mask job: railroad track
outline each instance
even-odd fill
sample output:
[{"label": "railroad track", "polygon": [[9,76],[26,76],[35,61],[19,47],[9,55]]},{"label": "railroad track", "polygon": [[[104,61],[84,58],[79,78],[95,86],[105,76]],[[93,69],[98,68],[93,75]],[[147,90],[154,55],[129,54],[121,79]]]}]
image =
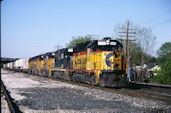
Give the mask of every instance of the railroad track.
[{"label": "railroad track", "polygon": [[[161,101],[166,103],[170,105],[171,105],[171,87],[158,86],[156,85],[154,86],[146,84],[141,84],[141,85],[134,83],[129,83],[131,84],[127,87],[123,88],[114,88],[104,87],[93,85],[88,84],[84,83],[77,82],[64,80],[62,79],[52,78],[44,76],[38,76],[41,77],[52,79],[56,81],[65,82],[70,84],[82,86],[84,87],[97,89],[102,90],[109,92],[111,92],[125,95],[133,97],[135,97],[147,99]],[[29,75],[35,76],[36,75],[25,73]]]},{"label": "railroad track", "polygon": [[161,101],[166,103],[170,105],[171,105],[171,89],[169,89],[162,87],[158,86],[160,87],[154,86],[156,87],[145,87],[145,85],[141,86],[136,86],[136,85],[132,87],[133,86],[129,86],[124,88],[114,88],[104,87],[93,85],[88,84],[84,83],[77,82],[64,80],[62,79],[51,78],[51,79],[59,81],[64,82],[75,85],[77,85],[85,87],[97,89],[102,90],[109,92],[121,94],[128,96],[141,98],[153,100]]},{"label": "railroad track", "polygon": [[153,100],[161,101],[166,103],[170,105],[171,105],[171,89],[167,89],[167,86],[166,88],[164,87],[159,87],[161,86],[157,87],[158,86],[152,87],[145,87],[145,85],[142,86],[144,87],[138,86],[136,86],[136,85],[132,87],[132,85],[130,88],[130,86],[123,88],[115,88],[103,87],[99,86],[91,85],[84,83],[80,83],[79,81],[79,83],[71,81],[64,80],[60,79],[56,79],[52,78],[51,79],[63,82],[66,82],[72,84],[81,86],[91,88],[107,91],[107,92],[111,92],[121,94],[128,96],[141,98]]},{"label": "railroad track", "polygon": [[1,85],[2,89],[7,101],[9,108],[10,112],[13,113],[22,113],[19,109],[19,107],[11,100],[13,100],[9,94],[9,93],[6,89],[6,88],[3,83],[1,79]]},{"label": "railroad track", "polygon": [[149,98],[153,100],[157,100],[165,102],[171,105],[171,86],[167,85],[158,85],[154,84],[138,83],[133,82],[129,84],[140,88],[140,90],[138,90],[135,92],[146,98]]},{"label": "railroad track", "polygon": [[171,89],[171,85],[165,85],[159,84],[161,85],[157,84],[145,83],[130,81],[132,82],[128,82],[132,85],[135,85],[139,87],[146,88],[157,88],[160,89],[158,88],[163,89]]}]

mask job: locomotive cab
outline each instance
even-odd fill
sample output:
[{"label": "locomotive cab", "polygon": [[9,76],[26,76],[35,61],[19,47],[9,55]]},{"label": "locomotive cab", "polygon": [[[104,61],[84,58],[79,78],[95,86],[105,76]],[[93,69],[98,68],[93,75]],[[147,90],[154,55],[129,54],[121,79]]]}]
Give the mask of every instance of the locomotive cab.
[{"label": "locomotive cab", "polygon": [[70,68],[72,67],[72,63],[71,65],[70,63],[72,59],[73,49],[71,48],[63,48],[65,49],[61,49],[55,52],[55,68],[61,69],[65,69]]},{"label": "locomotive cab", "polygon": [[43,59],[44,55],[42,55],[44,54],[33,57],[29,59],[29,73],[36,74],[36,75],[40,75],[41,73],[41,71],[40,71],[43,67]]},{"label": "locomotive cab", "polygon": [[46,76],[51,76],[51,69],[54,69],[54,57],[55,53],[53,52],[49,52],[45,54],[44,53],[43,60],[43,69],[41,69],[41,75]]},{"label": "locomotive cab", "polygon": [[102,40],[91,41],[93,42],[87,46],[87,70],[94,70],[95,77],[96,81],[96,84],[99,84],[103,86],[114,87],[119,87],[124,85],[123,81],[125,81],[126,80],[124,75],[126,66],[123,55],[123,47],[121,43],[116,40],[111,40],[111,38],[107,37]]},{"label": "locomotive cab", "polygon": [[69,69],[73,69],[72,68],[73,63],[72,65],[72,59],[73,49],[71,48],[62,48],[64,49],[60,49],[55,52],[54,58],[55,60],[54,59],[55,66],[54,64],[54,69],[52,69],[52,77],[56,78],[60,78],[64,79],[69,80],[69,75],[68,77],[69,71]]}]

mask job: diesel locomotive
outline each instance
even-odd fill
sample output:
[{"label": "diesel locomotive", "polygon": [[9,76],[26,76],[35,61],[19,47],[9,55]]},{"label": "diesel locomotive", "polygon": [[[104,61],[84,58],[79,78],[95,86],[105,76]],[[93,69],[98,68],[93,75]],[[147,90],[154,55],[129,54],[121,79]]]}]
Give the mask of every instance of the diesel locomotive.
[{"label": "diesel locomotive", "polygon": [[54,52],[51,52],[43,54],[33,57],[29,59],[28,73],[36,74],[42,76],[47,76],[55,78],[59,78],[73,81],[86,83],[94,85],[98,85],[108,87],[122,87],[127,85],[126,69],[126,65],[125,58],[123,54],[123,48],[122,44],[118,41],[117,40],[113,40],[109,37],[105,37],[105,38],[101,40],[97,40],[87,41],[88,42],[78,44],[72,48],[66,48],[60,49]]}]

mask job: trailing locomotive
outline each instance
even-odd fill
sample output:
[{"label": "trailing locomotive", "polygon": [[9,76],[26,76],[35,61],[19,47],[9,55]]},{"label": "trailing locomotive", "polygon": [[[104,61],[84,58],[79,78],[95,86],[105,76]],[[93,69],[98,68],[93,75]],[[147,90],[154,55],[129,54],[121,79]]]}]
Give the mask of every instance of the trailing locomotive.
[{"label": "trailing locomotive", "polygon": [[111,40],[111,38],[107,37],[102,40],[98,40],[88,41],[84,43],[77,44],[75,47],[71,48],[66,48],[60,49],[54,52],[51,52],[43,54],[33,57],[29,59],[28,73],[34,74],[42,76],[47,76],[55,78],[59,78],[78,82],[82,82],[90,84],[103,86],[108,87],[122,87],[127,85],[126,70],[127,65],[126,67],[125,59],[123,55],[123,47],[121,43],[116,40]]},{"label": "trailing locomotive", "polygon": [[31,58],[29,60],[29,67],[28,72],[34,74],[45,76],[50,76],[51,74],[51,69],[54,69],[54,63],[55,65],[54,61],[55,62],[54,58],[54,54],[53,52],[49,52],[49,53],[42,54]]},{"label": "trailing locomotive", "polygon": [[33,57],[29,59],[29,66],[28,73],[40,75],[41,74],[41,70],[43,67],[43,55],[40,55]]}]

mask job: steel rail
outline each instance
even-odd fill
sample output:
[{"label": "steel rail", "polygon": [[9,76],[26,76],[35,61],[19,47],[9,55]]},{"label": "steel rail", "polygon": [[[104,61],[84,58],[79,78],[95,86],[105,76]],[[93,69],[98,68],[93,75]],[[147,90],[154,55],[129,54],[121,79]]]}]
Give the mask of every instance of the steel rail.
[{"label": "steel rail", "polygon": [[158,88],[167,89],[167,90],[171,89],[171,85],[155,84],[147,83],[136,82],[132,81],[128,83],[131,85],[133,85],[141,87],[150,88]]},{"label": "steel rail", "polygon": [[9,109],[11,113],[22,113],[19,109],[19,108],[12,100],[11,95],[10,97],[8,90],[7,92],[6,88],[3,83],[1,79],[1,86],[7,101],[9,108]]}]

